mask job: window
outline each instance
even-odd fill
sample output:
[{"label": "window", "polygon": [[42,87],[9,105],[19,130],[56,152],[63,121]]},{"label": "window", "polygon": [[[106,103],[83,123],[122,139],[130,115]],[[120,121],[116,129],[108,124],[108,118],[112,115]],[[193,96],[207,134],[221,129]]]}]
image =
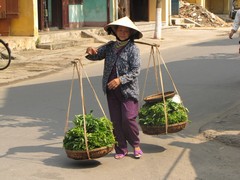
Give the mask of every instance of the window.
[{"label": "window", "polygon": [[18,6],[18,0],[6,0],[6,10],[7,18],[14,18],[18,17],[19,13]]},{"label": "window", "polygon": [[18,8],[18,0],[0,0],[0,19],[10,18],[14,18],[18,17],[19,13]]}]

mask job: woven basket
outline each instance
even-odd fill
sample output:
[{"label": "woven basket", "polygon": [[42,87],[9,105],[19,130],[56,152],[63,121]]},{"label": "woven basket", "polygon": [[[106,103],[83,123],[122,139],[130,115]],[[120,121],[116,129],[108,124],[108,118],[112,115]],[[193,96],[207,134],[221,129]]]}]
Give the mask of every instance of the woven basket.
[{"label": "woven basket", "polygon": [[[161,93],[156,93],[158,94],[153,94],[144,98],[144,101],[147,103],[151,103],[162,102],[163,100],[163,94]],[[164,95],[165,99],[172,98],[175,94],[175,92],[173,91],[167,91],[169,92],[165,92]]]},{"label": "woven basket", "polygon": [[[108,154],[109,153],[113,150],[113,146],[111,147],[103,147],[94,149],[89,151],[90,159],[94,159],[102,157]],[[68,157],[72,159],[79,160],[84,160],[89,159],[87,153],[87,151],[79,151],[69,150],[65,149],[66,152]]]},{"label": "woven basket", "polygon": [[[166,134],[166,129],[165,126],[154,126],[144,125],[140,124],[141,127],[144,134],[151,135],[155,135]],[[174,133],[178,132],[182,130],[186,127],[187,122],[185,122],[187,121],[175,124],[168,125],[168,131],[167,133]]]}]

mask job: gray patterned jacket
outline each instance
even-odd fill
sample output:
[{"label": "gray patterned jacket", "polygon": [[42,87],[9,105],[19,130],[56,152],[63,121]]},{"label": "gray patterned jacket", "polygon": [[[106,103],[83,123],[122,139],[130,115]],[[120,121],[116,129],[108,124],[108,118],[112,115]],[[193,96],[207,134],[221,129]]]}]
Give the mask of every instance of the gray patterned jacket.
[{"label": "gray patterned jacket", "polygon": [[101,60],[105,59],[103,76],[102,83],[104,93],[106,94],[108,79],[111,73],[111,71],[114,66],[115,62],[116,62],[116,70],[117,75],[120,79],[121,83],[121,91],[125,99],[132,98],[136,100],[140,99],[139,98],[139,92],[138,77],[140,73],[140,53],[138,47],[133,43],[135,42],[129,41],[128,43],[124,48],[118,56],[115,52],[114,46],[115,42],[111,40],[111,42],[106,44],[98,49],[98,53],[95,55],[87,55],[86,58],[93,61],[97,60]]}]

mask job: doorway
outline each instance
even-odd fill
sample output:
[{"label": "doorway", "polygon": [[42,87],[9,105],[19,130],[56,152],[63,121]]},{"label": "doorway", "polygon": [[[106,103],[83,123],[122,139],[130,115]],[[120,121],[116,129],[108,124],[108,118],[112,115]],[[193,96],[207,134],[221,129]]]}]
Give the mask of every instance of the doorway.
[{"label": "doorway", "polygon": [[140,0],[142,1],[136,0],[131,0],[130,3],[130,18],[134,21],[148,21],[149,19],[148,13],[149,5],[149,0]]},{"label": "doorway", "polygon": [[62,29],[62,4],[61,0],[60,1],[58,0],[47,0],[50,1],[48,5],[49,11],[49,25],[51,28],[55,28]]},{"label": "doorway", "polygon": [[62,29],[69,28],[69,19],[68,10],[69,0],[38,0],[38,18],[39,30],[54,29]]}]

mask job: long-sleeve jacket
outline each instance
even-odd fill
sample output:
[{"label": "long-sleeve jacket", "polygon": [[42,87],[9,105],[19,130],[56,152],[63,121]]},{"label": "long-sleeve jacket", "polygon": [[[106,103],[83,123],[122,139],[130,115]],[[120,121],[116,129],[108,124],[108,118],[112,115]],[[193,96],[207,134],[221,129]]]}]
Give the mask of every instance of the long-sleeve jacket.
[{"label": "long-sleeve jacket", "polygon": [[117,77],[119,77],[121,82],[121,91],[125,99],[132,98],[136,100],[138,100],[139,96],[139,92],[138,77],[140,73],[140,53],[138,47],[131,41],[129,41],[127,45],[121,50],[120,54],[116,54],[114,46],[115,46],[115,42],[111,40],[111,42],[103,46],[98,49],[98,53],[95,55],[87,55],[86,58],[93,61],[97,60],[101,60],[105,59],[103,76],[102,81],[102,85],[104,93],[108,92],[107,91],[107,87],[108,79],[115,64],[116,62],[116,69]]}]

